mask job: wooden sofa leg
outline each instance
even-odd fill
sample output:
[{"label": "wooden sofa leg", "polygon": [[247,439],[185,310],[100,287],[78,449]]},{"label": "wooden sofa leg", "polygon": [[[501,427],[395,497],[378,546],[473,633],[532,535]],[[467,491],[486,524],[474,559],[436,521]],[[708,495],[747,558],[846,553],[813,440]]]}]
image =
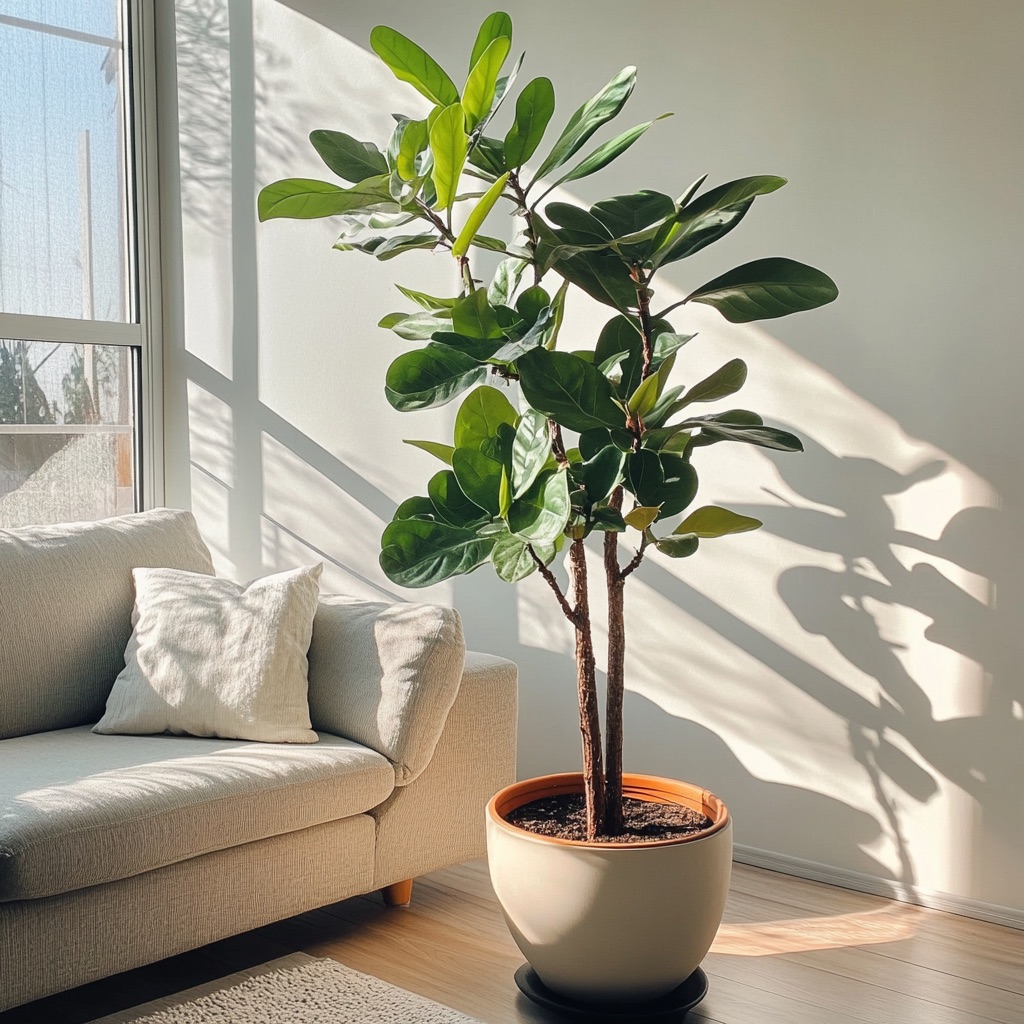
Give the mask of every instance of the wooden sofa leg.
[{"label": "wooden sofa leg", "polygon": [[414,879],[407,879],[384,887],[380,890],[384,903],[389,906],[409,906],[411,899]]}]

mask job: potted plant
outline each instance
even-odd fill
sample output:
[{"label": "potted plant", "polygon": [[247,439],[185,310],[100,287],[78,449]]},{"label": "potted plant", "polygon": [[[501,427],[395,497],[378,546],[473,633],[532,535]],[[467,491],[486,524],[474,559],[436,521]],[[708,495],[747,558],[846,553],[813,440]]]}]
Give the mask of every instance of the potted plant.
[{"label": "potted plant", "polygon": [[[436,297],[398,286],[415,309],[388,314],[380,324],[416,345],[396,358],[386,373],[385,394],[403,412],[436,407],[462,396],[451,443],[409,440],[444,463],[421,494],[402,501],[383,534],[380,564],[391,581],[406,587],[423,587],[488,564],[507,583],[540,572],[574,634],[583,758],[582,772],[519,783],[499,793],[489,806],[489,849],[493,881],[514,935],[546,987],[561,996],[587,1000],[654,999],[674,990],[696,971],[721,921],[731,864],[731,827],[725,805],[697,786],[622,773],[622,732],[625,638],[623,606],[625,584],[652,548],[670,558],[690,557],[704,540],[758,528],[759,521],[713,505],[692,509],[699,485],[695,464],[712,444],[739,442],[787,452],[801,451],[801,441],[748,410],[698,411],[740,390],[747,367],[737,358],[688,388],[670,380],[683,347],[694,339],[666,319],[677,307],[705,303],[736,324],[820,307],[838,295],[829,276],[786,258],[762,258],[722,273],[667,308],[659,308],[653,287],[660,270],[701,250],[736,228],[755,200],[786,184],[777,176],[747,177],[704,190],[702,177],[676,198],[649,190],[611,197],[588,207],[546,200],[555,188],[596,173],[631,147],[655,122],[646,121],[579,155],[594,134],[619,114],[633,89],[637,69],[628,66],[574,113],[542,157],[540,147],[556,109],[553,85],[545,76],[531,79],[510,102],[522,57],[503,75],[512,47],[512,20],[499,11],[482,22],[462,89],[424,49],[390,27],[374,28],[370,45],[393,72],[433,103],[426,118],[397,115],[395,129],[382,148],[333,130],[315,130],[309,140],[340,183],[292,178],[270,184],[259,193],[259,219],[338,217],[343,230],[335,247],[389,260],[411,250],[429,250],[453,257],[460,284],[455,295]],[[599,707],[586,547],[599,539],[608,612],[607,693],[603,725]],[[576,287],[609,308],[609,318],[596,338],[581,338],[564,318],[566,293]],[[518,232],[511,240],[482,233],[488,214],[510,202]],[[554,827],[528,821],[537,800],[557,817]],[[480,253],[501,257],[488,281],[480,278]],[[503,104],[514,110],[502,135],[493,126]],[[660,822],[635,824],[631,815],[646,811]],[[556,570],[567,561],[569,586],[563,587]],[[577,814],[578,832],[560,819]]]}]

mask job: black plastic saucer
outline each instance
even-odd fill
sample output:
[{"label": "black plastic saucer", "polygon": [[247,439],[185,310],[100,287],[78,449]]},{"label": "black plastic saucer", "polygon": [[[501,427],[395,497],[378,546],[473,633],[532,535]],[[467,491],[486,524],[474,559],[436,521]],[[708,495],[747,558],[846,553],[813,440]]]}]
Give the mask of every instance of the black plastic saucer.
[{"label": "black plastic saucer", "polygon": [[560,1013],[607,1020],[629,1020],[644,1021],[649,1019],[674,1017],[681,1020],[684,1014],[704,998],[708,990],[708,980],[701,968],[697,968],[680,986],[663,996],[647,1002],[626,1004],[617,1003],[601,1004],[578,1001],[558,995],[544,985],[529,964],[524,964],[515,973],[515,982],[522,993],[537,1004]]}]

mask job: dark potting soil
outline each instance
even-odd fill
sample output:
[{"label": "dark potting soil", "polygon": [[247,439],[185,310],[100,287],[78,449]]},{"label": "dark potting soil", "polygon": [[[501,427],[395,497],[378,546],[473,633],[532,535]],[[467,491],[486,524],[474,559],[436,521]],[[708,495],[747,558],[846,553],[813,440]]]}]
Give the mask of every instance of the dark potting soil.
[{"label": "dark potting soil", "polygon": [[[678,804],[663,804],[626,797],[624,801],[625,830],[618,836],[598,836],[593,842],[612,843],[654,842],[691,834],[710,828],[713,824],[712,820],[700,813]],[[512,824],[529,832],[569,840],[586,841],[586,812],[583,794],[565,794],[540,799],[524,805],[506,815],[506,819]]]}]

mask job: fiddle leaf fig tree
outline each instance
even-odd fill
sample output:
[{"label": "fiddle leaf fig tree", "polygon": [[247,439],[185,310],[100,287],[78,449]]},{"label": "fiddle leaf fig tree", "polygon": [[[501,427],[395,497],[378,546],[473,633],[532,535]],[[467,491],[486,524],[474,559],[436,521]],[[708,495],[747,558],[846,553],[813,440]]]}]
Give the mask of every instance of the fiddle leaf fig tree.
[{"label": "fiddle leaf fig tree", "polygon": [[[512,19],[500,11],[485,19],[473,44],[467,75],[454,78],[418,45],[391,27],[374,28],[370,46],[392,72],[434,104],[425,118],[398,115],[389,140],[362,141],[336,130],[313,130],[310,141],[336,180],[285,179],[263,187],[258,202],[259,219],[335,217],[341,227],[336,247],[390,260],[415,249],[447,254],[454,262],[453,295],[434,296],[398,285],[409,306],[379,321],[411,346],[391,363],[383,383],[387,402],[402,412],[433,408],[461,398],[451,441],[409,440],[441,463],[420,494],[401,502],[383,533],[380,563],[388,578],[402,586],[423,587],[489,564],[509,584],[539,572],[574,632],[589,836],[618,834],[622,828],[622,711],[624,687],[624,587],[652,547],[668,558],[690,557],[703,541],[755,529],[760,521],[714,505],[694,507],[705,446],[733,441],[789,453],[802,450],[800,439],[744,408],[708,409],[742,389],[748,369],[734,358],[702,380],[677,383],[677,364],[694,336],[680,331],[667,316],[692,302],[711,306],[733,324],[764,320],[815,308],[836,299],[837,287],[825,273],[791,259],[770,256],[727,270],[660,310],[653,289],[660,271],[723,238],[743,220],[756,199],[781,189],[786,179],[766,174],[705,188],[702,177],[676,197],[647,189],[604,199],[588,207],[544,200],[555,187],[593,175],[632,147],[660,118],[643,122],[591,148],[591,137],[620,114],[635,85],[636,68],[622,69],[558,128],[554,90],[548,77],[532,78],[510,99],[523,57],[512,63]],[[585,546],[601,545],[608,625],[606,719],[600,720]],[[578,288],[608,308],[608,321],[587,347],[564,319],[567,291]],[[490,213],[505,204],[515,213],[514,237],[485,235]],[[478,278],[475,257],[482,250],[502,256],[490,280]],[[551,566],[567,560],[569,584],[564,590]],[[504,134],[491,126],[507,100]]]}]

